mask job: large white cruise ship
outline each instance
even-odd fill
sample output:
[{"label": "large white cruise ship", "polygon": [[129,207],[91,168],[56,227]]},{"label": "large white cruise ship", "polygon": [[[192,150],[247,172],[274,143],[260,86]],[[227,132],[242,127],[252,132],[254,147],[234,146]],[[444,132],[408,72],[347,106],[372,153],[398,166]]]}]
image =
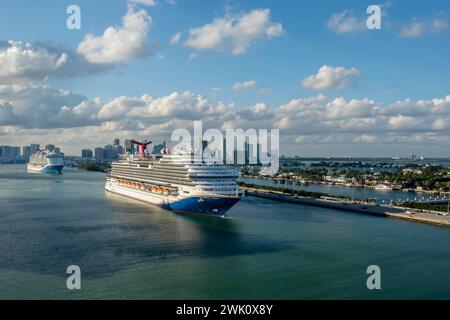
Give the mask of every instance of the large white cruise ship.
[{"label": "large white cruise ship", "polygon": [[62,154],[50,152],[46,150],[39,150],[31,156],[27,165],[27,171],[33,173],[43,173],[60,174],[64,166],[64,159]]},{"label": "large white cruise ship", "polygon": [[165,154],[161,156],[155,156],[145,157],[145,148],[141,147],[139,159],[131,155],[125,159],[113,162],[111,172],[107,175],[105,189],[108,191],[151,204],[180,213],[189,213],[222,216],[241,199],[243,192],[236,183],[238,172],[234,168],[221,164],[208,164],[204,162],[195,163],[192,156]]}]

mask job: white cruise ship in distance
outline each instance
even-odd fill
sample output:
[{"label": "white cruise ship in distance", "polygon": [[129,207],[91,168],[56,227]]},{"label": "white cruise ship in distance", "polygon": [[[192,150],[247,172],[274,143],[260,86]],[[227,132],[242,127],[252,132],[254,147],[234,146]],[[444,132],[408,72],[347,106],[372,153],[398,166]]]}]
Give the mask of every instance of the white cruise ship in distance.
[{"label": "white cruise ship in distance", "polygon": [[27,171],[31,173],[41,173],[60,174],[64,166],[64,159],[62,153],[54,153],[47,150],[39,150],[31,156],[27,165]]},{"label": "white cruise ship in distance", "polygon": [[132,142],[141,146],[138,160],[135,156],[129,156],[125,159],[113,162],[111,172],[107,175],[105,189],[110,192],[158,206],[179,213],[188,213],[219,216],[224,216],[241,198],[243,194],[236,182],[239,173],[235,168],[221,164],[208,164],[204,162],[195,163],[191,155],[169,155],[165,149],[163,155],[146,157],[144,152],[148,143]]}]

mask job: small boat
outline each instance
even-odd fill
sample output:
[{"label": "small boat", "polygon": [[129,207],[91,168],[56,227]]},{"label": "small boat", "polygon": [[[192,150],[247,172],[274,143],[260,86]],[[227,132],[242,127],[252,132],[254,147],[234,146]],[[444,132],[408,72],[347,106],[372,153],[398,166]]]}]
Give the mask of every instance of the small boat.
[{"label": "small boat", "polygon": [[393,189],[392,187],[385,184],[379,184],[375,186],[375,190],[382,191],[392,191]]}]

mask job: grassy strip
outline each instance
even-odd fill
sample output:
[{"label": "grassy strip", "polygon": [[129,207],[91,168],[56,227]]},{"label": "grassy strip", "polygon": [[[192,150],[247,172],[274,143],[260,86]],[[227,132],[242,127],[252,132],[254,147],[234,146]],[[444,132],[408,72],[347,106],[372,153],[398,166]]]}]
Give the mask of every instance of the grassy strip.
[{"label": "grassy strip", "polygon": [[447,204],[432,204],[426,203],[410,202],[406,202],[399,205],[399,206],[407,208],[411,208],[415,209],[426,210],[436,211],[443,212],[447,212],[448,209]]},{"label": "grassy strip", "polygon": [[243,187],[250,188],[267,191],[274,191],[281,192],[289,194],[294,194],[299,196],[315,198],[328,197],[330,197],[342,199],[347,199],[346,197],[340,196],[333,196],[325,193],[317,192],[312,192],[301,190],[294,190],[294,191],[290,188],[279,187],[271,186],[266,186],[254,184],[248,184],[243,182],[239,182],[239,185]]}]

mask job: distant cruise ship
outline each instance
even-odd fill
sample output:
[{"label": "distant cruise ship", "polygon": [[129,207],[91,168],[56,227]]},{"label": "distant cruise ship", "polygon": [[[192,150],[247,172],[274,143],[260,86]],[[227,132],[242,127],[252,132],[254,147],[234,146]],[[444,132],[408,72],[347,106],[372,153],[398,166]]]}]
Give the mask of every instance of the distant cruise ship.
[{"label": "distant cruise ship", "polygon": [[34,173],[43,173],[60,174],[64,166],[64,162],[63,155],[59,153],[55,153],[44,150],[39,150],[31,156],[27,165],[27,171]]},{"label": "distant cruise ship", "polygon": [[108,191],[138,200],[180,213],[188,213],[219,216],[223,216],[241,199],[243,192],[239,188],[236,182],[239,173],[234,168],[221,164],[208,164],[204,162],[195,163],[191,155],[168,155],[145,157],[145,144],[133,141],[141,146],[139,159],[130,156],[126,159],[113,162],[111,172],[107,175],[105,189]]}]

